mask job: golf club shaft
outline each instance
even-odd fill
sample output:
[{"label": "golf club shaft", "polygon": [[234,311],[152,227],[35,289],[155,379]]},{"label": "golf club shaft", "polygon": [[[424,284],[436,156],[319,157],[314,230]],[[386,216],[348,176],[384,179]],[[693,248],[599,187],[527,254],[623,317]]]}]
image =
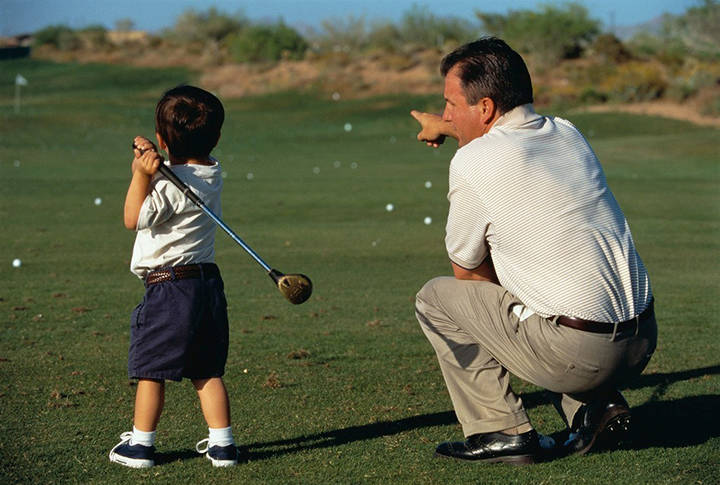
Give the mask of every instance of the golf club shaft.
[{"label": "golf club shaft", "polygon": [[259,255],[225,224],[219,217],[215,215],[195,193],[182,181],[174,174],[171,169],[162,163],[160,163],[158,170],[167,178],[219,226],[237,243],[267,272],[270,273],[272,269]]}]

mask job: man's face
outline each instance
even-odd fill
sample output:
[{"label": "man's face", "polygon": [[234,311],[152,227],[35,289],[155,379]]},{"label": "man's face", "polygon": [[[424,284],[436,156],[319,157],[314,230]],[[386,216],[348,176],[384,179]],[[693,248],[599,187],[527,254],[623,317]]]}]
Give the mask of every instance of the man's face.
[{"label": "man's face", "polygon": [[460,147],[481,136],[489,129],[481,120],[481,105],[469,105],[466,100],[458,73],[459,67],[455,66],[446,74],[445,81],[444,96],[446,104],[442,117],[443,120],[449,122],[453,125],[458,136],[458,146]]}]

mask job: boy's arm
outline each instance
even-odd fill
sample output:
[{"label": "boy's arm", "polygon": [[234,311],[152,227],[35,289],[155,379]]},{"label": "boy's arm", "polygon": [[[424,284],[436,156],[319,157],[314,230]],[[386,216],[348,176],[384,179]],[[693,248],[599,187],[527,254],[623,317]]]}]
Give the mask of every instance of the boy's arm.
[{"label": "boy's arm", "polygon": [[126,228],[130,230],[136,230],[139,216],[142,205],[149,192],[153,174],[158,170],[159,165],[163,159],[156,151],[152,150],[141,151],[142,147],[137,141],[136,144],[140,149],[134,148],[134,157],[131,168],[132,174],[132,179],[126,196],[124,208],[124,223]]}]

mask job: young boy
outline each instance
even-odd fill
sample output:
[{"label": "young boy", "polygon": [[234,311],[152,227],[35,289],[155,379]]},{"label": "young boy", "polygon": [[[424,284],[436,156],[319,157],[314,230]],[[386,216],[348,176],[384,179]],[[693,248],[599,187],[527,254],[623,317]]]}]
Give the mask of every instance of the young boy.
[{"label": "young boy", "polygon": [[[160,163],[165,163],[152,142],[144,137],[135,137],[131,179],[124,207],[124,226],[137,232],[130,270],[145,281],[145,297],[132,313],[128,370],[130,378],[138,379],[134,412],[134,431],[121,434],[122,441],[111,450],[109,460],[130,467],[141,468],[154,466],[154,443],[156,428],[164,405],[165,379],[181,381],[183,377],[191,380],[198,394],[205,419],[209,428],[209,437],[196,445],[197,451],[206,455],[214,466],[231,466],[237,464],[237,451],[231,431],[229,400],[222,378],[228,350],[228,323],[223,281],[214,260],[215,224],[167,179],[156,173]],[[225,112],[220,101],[207,91],[191,86],[180,86],[165,93],[156,106],[156,136],[159,148],[166,151],[172,171],[199,195],[213,212],[219,215],[222,181],[220,164],[209,154],[218,142]]]}]

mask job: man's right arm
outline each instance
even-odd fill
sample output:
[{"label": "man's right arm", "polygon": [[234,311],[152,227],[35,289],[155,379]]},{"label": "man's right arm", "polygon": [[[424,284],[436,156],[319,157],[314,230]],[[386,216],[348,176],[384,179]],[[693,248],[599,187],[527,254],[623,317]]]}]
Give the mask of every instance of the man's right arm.
[{"label": "man's right arm", "polygon": [[453,126],[450,122],[444,121],[440,115],[412,110],[410,114],[421,126],[421,130],[417,136],[417,140],[426,142],[427,145],[436,148],[442,144],[447,136],[457,139],[458,137]]},{"label": "man's right arm", "polygon": [[453,272],[456,279],[465,280],[486,281],[494,283],[499,285],[499,282],[493,266],[491,258],[488,256],[479,266],[473,269],[467,269],[462,267],[451,261]]}]

